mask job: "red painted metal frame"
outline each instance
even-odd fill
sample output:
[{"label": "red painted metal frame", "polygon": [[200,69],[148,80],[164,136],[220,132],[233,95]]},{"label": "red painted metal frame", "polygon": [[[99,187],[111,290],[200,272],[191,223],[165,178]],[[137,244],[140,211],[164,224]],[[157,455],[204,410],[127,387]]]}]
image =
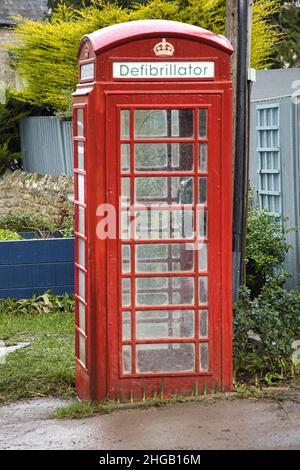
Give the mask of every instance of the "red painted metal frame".
[{"label": "red painted metal frame", "polygon": [[[162,379],[164,383],[164,393],[169,394],[179,389],[183,393],[194,389],[196,383],[199,388],[216,386],[222,388],[221,367],[221,346],[222,342],[220,326],[221,322],[221,278],[221,262],[220,258],[221,246],[220,223],[209,224],[209,237],[204,241],[209,241],[209,266],[208,273],[198,273],[198,252],[195,250],[195,273],[173,273],[137,274],[139,278],[152,276],[173,277],[194,276],[195,281],[194,286],[195,303],[190,305],[148,306],[135,306],[135,270],[134,244],[148,244],[202,241],[204,239],[152,239],[108,241],[108,251],[118,253],[115,265],[109,264],[108,277],[114,279],[131,278],[132,290],[132,298],[131,307],[121,307],[120,284],[118,296],[111,296],[108,305],[109,326],[108,337],[110,341],[110,358],[111,366],[109,370],[108,385],[109,396],[128,396],[132,391],[138,396],[143,389],[150,396],[160,385]],[[131,116],[131,138],[130,171],[123,174],[131,177],[131,195],[135,194],[133,186],[134,176],[141,175],[147,176],[148,172],[133,173],[134,163],[133,146],[135,142],[158,142],[171,143],[179,140],[183,142],[193,141],[195,149],[194,172],[189,172],[196,178],[201,175],[208,175],[208,206],[211,213],[210,218],[221,221],[220,167],[221,163],[221,132],[220,125],[221,115],[220,96],[211,94],[199,106],[195,105],[198,95],[155,95],[148,96],[146,92],[144,96],[127,98],[129,97],[109,97],[108,111],[110,126],[108,130],[110,135],[120,135],[119,113],[120,109],[130,109],[132,114],[133,109],[157,108],[162,109],[194,109],[194,134],[198,128],[198,109],[203,108],[209,109],[208,135],[206,139],[199,138],[197,133],[193,139],[133,139],[133,120]],[[145,343],[195,343],[195,350],[196,365],[195,372],[137,373],[134,368],[136,361],[135,345]],[[156,310],[190,309],[195,311],[195,338],[174,338],[149,340],[135,340],[135,311]],[[208,305],[209,315],[209,336],[206,340],[199,338],[199,311],[206,310],[207,306],[199,306],[198,297],[198,278],[209,274],[209,301]],[[118,206],[120,191],[120,142],[124,141],[116,138],[114,149],[110,144],[108,149],[118,156],[118,162],[110,160],[111,164],[108,169],[109,178],[108,185],[111,190],[110,203]],[[211,172],[201,174],[198,170],[198,143],[209,142],[208,160]],[[121,341],[121,311],[132,311],[132,341]],[[133,344],[132,359],[133,369],[132,374],[122,374],[122,344]],[[202,341],[209,344],[210,367],[208,372],[199,372],[199,345]],[[131,274],[121,274],[121,244],[131,245]],[[191,207],[196,211],[198,196],[198,184],[195,184],[194,203]],[[173,172],[155,172],[155,176],[174,176]],[[195,217],[195,232],[198,233],[198,217]]]},{"label": "red painted metal frame", "polygon": [[[147,26],[147,31],[133,22],[123,28],[112,38],[109,31],[96,32],[82,40],[79,52],[79,65],[87,60],[82,50],[89,43],[92,58],[96,60],[95,81],[83,83],[78,86],[74,99],[74,109],[84,107],[84,145],[86,186],[85,191],[85,231],[86,249],[85,258],[86,282],[86,365],[78,361],[78,345],[76,340],[76,382],[78,394],[82,399],[99,400],[106,398],[140,398],[146,395],[151,395],[163,387],[166,396],[176,392],[183,394],[204,388],[209,389],[217,387],[229,390],[232,386],[232,318],[231,295],[231,104],[230,57],[232,49],[228,42],[200,29],[191,31],[190,25],[184,25],[180,30],[169,22],[163,22],[158,26],[156,20]],[[96,229],[99,218],[96,211],[99,204],[108,203],[117,204],[120,190],[119,153],[119,131],[118,110],[145,106],[177,109],[182,107],[196,109],[209,107],[209,139],[197,139],[208,144],[209,151],[208,186],[209,232],[206,240],[209,244],[209,335],[212,346],[210,353],[210,368],[208,372],[122,375],[120,365],[121,330],[120,311],[133,308],[121,308],[119,283],[121,278],[120,265],[120,239],[99,240],[96,235]],[[153,46],[165,36],[175,47],[175,56],[166,60],[214,60],[216,65],[215,78],[208,81],[191,79],[183,81],[167,80],[117,80],[112,78],[112,62],[120,60],[157,61],[163,60],[153,56]],[[196,166],[192,172],[137,172],[135,176],[193,176],[198,175]],[[187,338],[142,341],[146,343],[177,342],[208,342],[199,338]],[[174,276],[193,276],[199,277],[199,273],[186,272],[182,273],[162,273],[163,277]],[[159,243],[188,243],[188,239],[159,239]],[[77,167],[77,138],[74,118],[75,170]],[[76,295],[76,338],[81,334],[78,328],[78,298]],[[167,143],[170,139],[139,139],[139,143],[152,141]],[[178,305],[179,310],[196,310],[192,305]],[[158,310],[176,310],[176,305],[169,306],[163,305]],[[152,239],[148,240],[140,239],[135,244],[153,243]],[[183,138],[171,142],[193,142],[196,140]],[[76,210],[76,238],[80,237]],[[75,200],[77,196],[77,171],[75,171]],[[153,306],[144,306],[137,310],[154,310]],[[195,165],[198,165],[198,143],[196,147]],[[196,315],[196,332],[199,333],[199,319]],[[198,199],[197,188],[194,194],[194,206]],[[132,135],[124,143],[133,144]],[[198,269],[198,253],[193,265]],[[152,277],[149,273],[137,277]],[[200,357],[196,354],[197,362],[197,371]],[[132,338],[135,333],[132,321]],[[76,241],[76,264],[78,258]],[[197,305],[200,311],[206,309]],[[133,244],[129,239],[125,244]],[[198,297],[198,285],[195,292]]]}]

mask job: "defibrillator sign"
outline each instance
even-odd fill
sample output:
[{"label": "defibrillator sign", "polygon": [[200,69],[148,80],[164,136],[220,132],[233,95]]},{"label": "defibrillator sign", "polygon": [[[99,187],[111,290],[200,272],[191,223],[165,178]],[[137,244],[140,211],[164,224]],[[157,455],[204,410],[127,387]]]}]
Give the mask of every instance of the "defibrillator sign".
[{"label": "defibrillator sign", "polygon": [[124,79],[128,78],[143,79],[153,79],[180,78],[181,80],[187,78],[213,78],[215,75],[214,61],[207,62],[201,61],[186,61],[178,62],[170,61],[168,62],[113,62],[113,78]]}]

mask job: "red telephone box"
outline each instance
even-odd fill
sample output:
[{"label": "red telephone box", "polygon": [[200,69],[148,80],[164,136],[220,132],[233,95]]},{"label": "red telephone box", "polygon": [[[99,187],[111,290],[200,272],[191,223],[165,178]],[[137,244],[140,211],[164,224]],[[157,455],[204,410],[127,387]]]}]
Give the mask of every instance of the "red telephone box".
[{"label": "red telephone box", "polygon": [[83,37],[79,49],[79,83],[74,94],[74,119],[76,238],[76,377],[78,396],[83,399],[98,400],[106,398],[125,400],[159,395],[190,394],[215,389],[230,390],[232,382],[231,227],[231,167],[231,105],[230,56],[233,50],[226,38],[194,26],[170,21],[144,20],[111,26]]}]

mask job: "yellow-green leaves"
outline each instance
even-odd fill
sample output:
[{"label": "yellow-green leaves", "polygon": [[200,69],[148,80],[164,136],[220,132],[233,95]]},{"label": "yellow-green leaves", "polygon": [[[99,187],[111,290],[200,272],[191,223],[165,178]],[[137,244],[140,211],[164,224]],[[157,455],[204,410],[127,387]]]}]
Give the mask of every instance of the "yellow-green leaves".
[{"label": "yellow-green leaves", "polygon": [[[24,19],[15,29],[18,40],[18,45],[12,45],[10,49],[14,56],[14,63],[26,86],[22,94],[23,99],[36,105],[49,107],[55,110],[69,114],[71,101],[70,95],[75,88],[77,80],[77,50],[80,39],[83,35],[112,24],[141,19],[166,19],[180,21],[196,25],[223,34],[225,27],[225,14],[226,0],[176,0],[172,1],[164,0],[151,0],[145,5],[136,4],[131,10],[100,0],[96,0],[92,6],[80,10],[76,10],[61,4],[51,19],[38,22]],[[254,0],[253,29],[252,66],[258,68],[266,67],[280,36],[269,20],[271,15],[278,10],[280,1],[276,0]]]}]

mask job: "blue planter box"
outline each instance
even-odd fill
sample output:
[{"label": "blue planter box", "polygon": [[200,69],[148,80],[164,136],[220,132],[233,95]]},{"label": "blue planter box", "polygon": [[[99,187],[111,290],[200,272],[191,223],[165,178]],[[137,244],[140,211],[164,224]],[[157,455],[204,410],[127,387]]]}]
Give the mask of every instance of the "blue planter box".
[{"label": "blue planter box", "polygon": [[0,298],[13,298],[18,299],[25,298],[29,298],[34,294],[41,294],[50,289],[55,294],[74,293],[74,238],[56,238],[54,239],[37,239],[14,241],[4,241],[0,242]]}]

